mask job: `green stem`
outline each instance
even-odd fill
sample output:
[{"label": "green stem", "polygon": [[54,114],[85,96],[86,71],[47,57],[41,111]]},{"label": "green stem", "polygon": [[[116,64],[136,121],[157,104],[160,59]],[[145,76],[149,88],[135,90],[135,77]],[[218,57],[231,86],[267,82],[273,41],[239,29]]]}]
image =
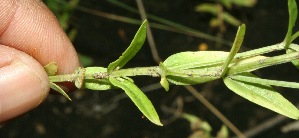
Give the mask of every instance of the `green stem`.
[{"label": "green stem", "polygon": [[[283,50],[285,45],[285,43],[283,42],[281,43],[280,43],[273,45],[260,48],[252,50],[246,52],[238,53],[235,57],[235,59],[241,59],[255,56],[264,54],[269,53],[274,51]],[[293,43],[292,45],[294,45]]]},{"label": "green stem", "polygon": [[[243,72],[250,72],[262,68],[270,66],[284,63],[289,62],[299,57],[299,53],[297,52],[285,54],[279,56],[271,57],[265,57],[261,59],[254,60],[250,59],[258,55],[284,49],[285,43],[280,43],[274,45],[261,48],[242,53],[236,54],[235,59],[241,59],[250,61],[250,62],[239,64],[235,62],[236,64],[228,68],[227,75],[237,74]],[[151,67],[140,67],[124,69],[116,70],[109,74],[108,76],[106,72],[103,75],[99,74],[95,74],[88,76],[84,76],[84,78],[95,79],[102,79],[94,76],[104,76],[104,78],[108,78],[110,76],[118,77],[133,76],[145,76],[160,77],[162,72],[159,66],[153,66]],[[214,77],[219,78],[219,72],[221,72],[221,67],[225,60],[224,58],[223,60],[216,63],[210,66],[214,66],[215,67],[210,67],[198,69],[178,70],[168,70],[167,73],[169,75],[185,77]],[[50,76],[49,77],[50,82],[63,82],[67,81],[74,82],[78,78],[82,77],[82,75],[74,73],[75,74],[66,74],[62,75]],[[295,44],[291,44],[290,47],[299,47]]]},{"label": "green stem", "polygon": [[65,75],[61,75],[49,76],[49,81],[52,82],[67,82],[65,81],[73,82],[77,79],[75,78],[81,77],[81,75],[73,74],[63,74]]},{"label": "green stem", "polygon": [[146,75],[144,76],[160,77],[161,71],[159,66],[153,66],[151,67],[140,67],[132,68],[117,70],[114,71],[109,75],[115,77],[134,76],[142,76]]}]

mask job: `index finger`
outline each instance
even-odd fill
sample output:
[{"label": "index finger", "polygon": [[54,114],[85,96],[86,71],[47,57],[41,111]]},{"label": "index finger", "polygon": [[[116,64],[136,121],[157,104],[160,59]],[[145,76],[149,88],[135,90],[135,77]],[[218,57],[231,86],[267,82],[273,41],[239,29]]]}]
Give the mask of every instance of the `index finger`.
[{"label": "index finger", "polygon": [[0,44],[12,47],[19,50],[24,52],[36,59],[40,64],[44,66],[50,62],[56,62],[58,65],[58,74],[70,73],[74,71],[76,67],[80,66],[76,51],[70,41],[64,32],[61,28],[56,18],[41,1],[37,0],[2,0],[0,6],[0,21],[1,19],[0,28]]}]

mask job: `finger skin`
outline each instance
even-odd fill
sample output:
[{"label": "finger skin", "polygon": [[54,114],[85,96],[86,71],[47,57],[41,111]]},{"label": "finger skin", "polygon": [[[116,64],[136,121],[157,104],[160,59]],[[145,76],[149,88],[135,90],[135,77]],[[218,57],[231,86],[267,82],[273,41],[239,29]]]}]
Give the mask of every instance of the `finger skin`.
[{"label": "finger skin", "polygon": [[56,62],[58,65],[58,74],[72,73],[76,67],[80,66],[76,52],[70,41],[61,28],[55,17],[42,2],[41,0],[0,0],[0,71],[0,122],[16,117],[34,108],[42,102],[49,92],[49,84],[48,77],[43,68],[43,66],[51,62]]},{"label": "finger skin", "polygon": [[68,38],[61,28],[56,18],[40,0],[1,0],[0,9],[0,44],[6,45],[14,48],[24,52],[28,54],[37,60],[43,66],[53,61],[58,63],[58,73],[62,74],[67,73],[73,72],[75,68],[79,66],[77,54],[69,39]]},{"label": "finger skin", "polygon": [[42,66],[34,59],[25,53],[12,48],[6,46],[0,45],[0,89],[1,89],[0,94],[0,122],[1,122],[21,114],[32,109],[42,102],[47,95],[49,90],[49,85],[47,75],[44,71]]}]

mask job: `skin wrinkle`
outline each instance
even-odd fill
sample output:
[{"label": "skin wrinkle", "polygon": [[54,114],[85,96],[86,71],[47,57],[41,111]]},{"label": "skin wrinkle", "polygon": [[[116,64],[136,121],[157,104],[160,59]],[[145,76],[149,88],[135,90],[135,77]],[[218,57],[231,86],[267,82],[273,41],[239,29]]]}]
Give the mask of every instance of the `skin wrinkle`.
[{"label": "skin wrinkle", "polygon": [[[18,5],[22,4],[26,6],[20,6],[17,10],[13,20],[12,20],[10,25],[0,38],[0,43],[6,45],[12,46],[17,49],[23,51],[28,54],[32,56],[37,60],[44,66],[50,62],[57,62],[58,66],[58,74],[72,73],[76,67],[80,66],[75,50],[65,34],[61,28],[52,28],[52,26],[60,26],[53,14],[49,12],[45,5],[40,1],[36,4],[34,6],[39,8],[32,8],[33,6],[29,4],[28,0],[23,1],[17,1]],[[14,27],[18,25],[18,28]],[[72,64],[69,64],[71,60]],[[27,37],[32,37],[28,39]],[[46,13],[48,14],[41,14]]]},{"label": "skin wrinkle", "polygon": [[5,1],[1,1],[3,2],[7,2],[10,4],[3,4],[0,13],[0,19],[4,19],[6,20],[2,20],[0,26],[0,38],[1,36],[6,30],[10,24],[11,22],[14,18],[15,12],[16,14],[16,10],[19,6],[15,3],[17,3],[16,0],[12,0],[8,1],[7,0]]},{"label": "skin wrinkle", "polygon": [[[21,59],[25,59],[24,56],[19,53],[19,51],[14,52],[14,51],[11,52],[9,54],[7,53],[3,54],[5,53],[0,52],[0,57],[1,60],[0,65],[1,66],[6,66],[10,65],[15,64],[16,61],[19,61],[26,65],[27,66],[23,66],[28,70],[30,70],[30,72],[34,73],[34,75],[38,77],[41,83],[42,82],[44,83],[43,85],[42,83],[42,86],[46,86],[50,84],[47,84],[43,81],[42,80],[43,76],[40,76],[37,72],[37,71],[33,70],[37,67],[35,66],[41,66],[37,64],[31,65],[33,64],[25,63],[30,61],[24,61]],[[5,49],[9,47],[4,46],[4,48],[0,48],[1,51],[8,51]],[[35,60],[30,56],[29,56],[25,58],[30,58],[30,60]],[[1,55],[5,55],[5,57],[6,58],[2,58],[1,57]],[[44,96],[43,100],[46,96],[45,97],[46,93],[42,94],[44,95],[43,98]],[[47,87],[42,88],[45,89],[47,89]],[[47,91],[45,90],[43,90],[43,92]],[[4,63],[3,60],[3,59],[4,59]],[[24,52],[23,54],[25,54]],[[1,67],[0,69],[1,71]]]}]

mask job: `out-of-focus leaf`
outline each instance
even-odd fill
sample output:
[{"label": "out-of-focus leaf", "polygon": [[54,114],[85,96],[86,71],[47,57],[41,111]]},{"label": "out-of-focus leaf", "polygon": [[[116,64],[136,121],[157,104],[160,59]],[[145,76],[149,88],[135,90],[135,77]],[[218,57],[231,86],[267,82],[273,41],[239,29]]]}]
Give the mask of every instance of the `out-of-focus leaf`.
[{"label": "out-of-focus leaf", "polygon": [[224,125],[223,124],[220,130],[217,134],[216,138],[228,138],[229,137],[229,133],[228,128]]},{"label": "out-of-focus leaf", "polygon": [[254,0],[230,0],[232,4],[234,4],[238,6],[249,7],[253,7],[256,3],[258,1]]},{"label": "out-of-focus leaf", "polygon": [[219,0],[223,6],[224,5],[226,8],[230,9],[232,5],[231,0]]},{"label": "out-of-focus leaf", "polygon": [[204,3],[199,5],[198,4],[195,8],[195,11],[200,12],[205,12],[210,13],[214,15],[217,15],[218,11],[218,8],[216,4]]},{"label": "out-of-focus leaf", "polygon": [[[190,122],[190,127],[193,132],[193,134],[188,137],[191,138],[199,138],[197,137],[209,138],[211,137],[211,133],[212,129],[208,122],[204,121],[197,117],[191,114],[186,113],[182,113],[182,118],[183,118]],[[196,132],[200,131],[200,133],[198,133]]]},{"label": "out-of-focus leaf", "polygon": [[[215,16],[216,16],[219,14],[218,7],[216,4],[203,3],[205,4],[201,4],[195,7],[195,11],[200,12],[204,12],[209,13]],[[239,26],[241,23],[240,21],[227,12],[222,12],[222,17],[224,21],[230,24],[235,26]],[[217,24],[213,24],[216,23],[216,21],[213,21],[214,23],[212,24],[216,25]]]},{"label": "out-of-focus leaf", "polygon": [[228,23],[234,26],[238,26],[241,25],[241,21],[240,21],[227,12],[223,12],[223,16],[222,14],[223,18],[223,20]]},{"label": "out-of-focus leaf", "polygon": [[94,60],[90,57],[86,55],[78,54],[80,62],[82,65],[84,67],[92,65],[93,61]]}]

